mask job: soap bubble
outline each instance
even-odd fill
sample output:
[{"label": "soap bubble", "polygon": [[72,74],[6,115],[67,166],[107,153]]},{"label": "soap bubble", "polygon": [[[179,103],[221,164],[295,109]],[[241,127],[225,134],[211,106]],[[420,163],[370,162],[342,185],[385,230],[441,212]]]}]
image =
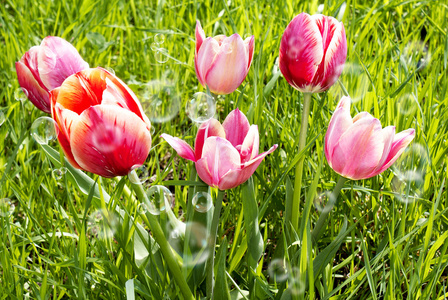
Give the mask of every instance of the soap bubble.
[{"label": "soap bubble", "polygon": [[[345,88],[349,95],[353,104],[363,99],[369,90],[371,83],[367,74],[362,66],[358,64],[354,63],[346,63],[345,65],[341,66],[343,69],[342,73],[339,79]],[[330,90],[331,92],[338,101],[345,95],[345,93],[339,83],[336,82]]]},{"label": "soap bubble", "polygon": [[417,109],[418,101],[414,95],[406,93],[398,98],[397,103],[400,113],[404,115],[412,115]]},{"label": "soap bubble", "polygon": [[287,268],[283,259],[273,259],[269,264],[268,269],[268,273],[270,277],[273,281],[277,283],[281,283],[285,281],[288,277],[288,273]]},{"label": "soap bubble", "polygon": [[149,177],[149,171],[146,165],[142,164],[144,165],[135,165],[131,167],[131,172],[135,172],[137,176],[136,177],[138,178],[134,178],[134,176],[130,176],[129,179],[132,183],[137,184],[143,184],[148,181]]},{"label": "soap bubble", "polygon": [[53,170],[53,175],[55,179],[59,181],[60,180],[62,179],[64,174],[66,174],[67,170],[67,168],[65,167],[60,167],[62,168]]},{"label": "soap bubble", "polygon": [[154,42],[155,43],[151,43],[150,47],[152,51],[159,51],[157,50],[161,47],[160,46],[159,44]]},{"label": "soap bubble", "polygon": [[9,216],[13,213],[15,209],[15,205],[13,204],[9,198],[1,198],[0,201],[0,216],[4,217],[8,217]]},{"label": "soap bubble", "polygon": [[148,189],[146,193],[147,199],[149,201],[146,201],[142,204],[144,212],[148,211],[150,213],[154,215],[159,215],[166,210],[169,205],[170,207],[173,197],[171,191],[167,187],[160,185],[155,185]]},{"label": "soap bubble", "polygon": [[56,139],[59,132],[58,127],[56,123],[52,118],[48,117],[40,117],[34,121],[31,127],[31,134],[35,141],[41,144],[47,144],[51,141]]},{"label": "soap bubble", "polygon": [[14,96],[15,100],[23,102],[28,99],[28,91],[26,89],[18,87],[14,92]]},{"label": "soap bubble", "polygon": [[157,51],[156,50],[154,54],[155,60],[159,63],[166,63],[169,59],[168,53],[167,49],[163,48],[158,48]]},{"label": "soap bubble", "polygon": [[[317,195],[314,199],[314,206],[317,211],[322,212],[326,212],[331,211],[332,207],[330,207],[332,202],[334,206],[335,200],[333,195],[332,197],[332,192],[330,191],[326,191]],[[330,198],[333,201],[329,202]],[[326,205],[329,203],[330,203],[330,205]]]},{"label": "soap bubble", "polygon": [[306,283],[301,280],[300,277],[300,271],[297,267],[293,267],[291,271],[291,273],[288,279],[288,284],[292,295],[296,296],[301,295],[305,292],[306,284]]},{"label": "soap bubble", "polygon": [[93,236],[102,239],[107,239],[112,238],[117,229],[119,223],[117,217],[114,212],[109,211],[105,209],[100,209],[93,212],[88,216],[87,227],[88,232]]},{"label": "soap bubble", "polygon": [[156,34],[154,37],[154,42],[160,45],[161,44],[163,44],[165,40],[165,36],[162,34]]},{"label": "soap bubble", "polygon": [[5,114],[1,111],[0,112],[0,127],[6,120]]},{"label": "soap bubble", "polygon": [[400,53],[400,63],[409,73],[413,71],[420,70],[426,67],[429,63],[431,59],[431,55],[428,50],[428,48],[423,42],[419,41],[412,41],[406,45]]},{"label": "soap bubble", "polygon": [[210,209],[213,205],[213,201],[211,195],[207,192],[197,192],[192,199],[192,203],[194,207],[195,210],[201,213],[204,213],[210,210]]},{"label": "soap bubble", "polygon": [[155,80],[156,81],[151,81],[141,87],[143,88],[138,93],[143,109],[152,123],[161,123],[169,121],[175,117],[179,111],[180,107],[180,98],[175,84],[167,81]]},{"label": "soap bubble", "polygon": [[202,92],[199,92],[194,94],[192,99],[186,103],[186,110],[187,114],[192,121],[198,123],[202,123],[208,120],[213,117],[216,111],[216,104],[215,100],[212,96]]},{"label": "soap bubble", "polygon": [[115,70],[114,69],[110,67],[106,67],[105,69],[112,74],[115,75]]}]

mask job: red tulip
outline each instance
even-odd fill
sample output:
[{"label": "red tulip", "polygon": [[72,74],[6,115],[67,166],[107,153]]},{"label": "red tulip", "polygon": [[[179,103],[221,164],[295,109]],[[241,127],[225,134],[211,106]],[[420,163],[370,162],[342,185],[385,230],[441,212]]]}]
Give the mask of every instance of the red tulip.
[{"label": "red tulip", "polygon": [[61,38],[49,36],[42,40],[41,45],[33,47],[23,55],[20,61],[16,62],[16,70],[19,83],[23,91],[31,102],[39,109],[47,113],[51,113],[51,108],[49,96],[49,91],[60,86],[67,77],[79,71],[90,67],[80,56],[77,50],[68,42]]},{"label": "red tulip", "polygon": [[195,151],[184,141],[166,134],[161,135],[176,151],[181,157],[195,162],[196,169],[199,177],[210,186],[224,190],[233,188],[247,181],[257,168],[265,156],[273,152],[278,147],[275,145],[266,152],[258,155],[259,147],[259,134],[257,125],[250,125],[245,115],[238,108],[230,113],[222,124],[215,119],[211,119],[205,122],[200,126],[195,142]]},{"label": "red tulip", "polygon": [[309,15],[305,13],[301,13],[294,18],[289,24],[285,30],[281,40],[279,59],[279,66],[282,73],[289,84],[295,88],[305,93],[316,93],[324,91],[330,88],[337,80],[342,72],[347,53],[347,43],[343,24],[332,17],[321,15]]},{"label": "red tulip", "polygon": [[122,176],[128,174],[134,166],[144,164],[151,147],[150,123],[134,93],[116,76],[101,68],[94,68],[81,71],[67,78],[60,87],[55,89],[50,92],[52,115],[59,127],[58,140],[68,160],[74,167],[106,177]]},{"label": "red tulip", "polygon": [[195,59],[195,70],[199,81],[204,87],[208,86],[211,92],[215,94],[229,94],[238,88],[247,75],[252,61],[254,49],[254,36],[249,37],[244,40],[236,33],[228,37],[221,35],[206,38],[199,21],[197,21],[195,34],[196,38]]},{"label": "red tulip", "polygon": [[382,128],[380,121],[365,111],[358,114],[353,118],[350,115],[350,98],[344,96],[339,103],[330,121],[328,129],[325,138],[325,154],[328,162],[335,172],[346,178],[357,180],[369,178],[378,175],[387,169],[395,162],[415,136],[415,129],[408,129],[395,135],[395,126],[390,126]]}]

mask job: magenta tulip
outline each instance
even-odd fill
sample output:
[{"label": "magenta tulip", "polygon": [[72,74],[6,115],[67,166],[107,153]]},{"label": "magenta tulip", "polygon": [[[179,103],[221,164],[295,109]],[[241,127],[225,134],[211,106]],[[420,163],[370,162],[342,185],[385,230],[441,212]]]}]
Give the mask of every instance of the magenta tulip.
[{"label": "magenta tulip", "polygon": [[335,18],[322,15],[309,15],[305,13],[301,13],[294,18],[289,24],[285,30],[281,40],[279,58],[279,66],[282,73],[289,84],[298,90],[307,93],[318,93],[329,89],[337,80],[342,72],[347,53],[347,45],[344,27],[342,22],[338,22]]},{"label": "magenta tulip", "polygon": [[16,68],[19,84],[27,97],[37,108],[47,113],[51,113],[51,108],[49,96],[49,91],[60,86],[67,77],[79,71],[90,67],[80,56],[77,50],[68,42],[61,38],[49,36],[42,40],[41,45],[33,47],[23,55],[20,61],[16,62]]},{"label": "magenta tulip", "polygon": [[58,140],[68,160],[74,167],[106,177],[122,176],[126,175],[136,166],[144,163],[151,148],[150,123],[134,93],[116,76],[101,68],[94,68],[81,71],[67,78],[60,87],[55,89],[50,92],[52,115],[59,128]]},{"label": "magenta tulip", "polygon": [[206,38],[199,21],[197,21],[195,34],[196,38],[195,59],[195,70],[199,81],[204,87],[208,86],[211,92],[215,94],[229,94],[238,88],[247,75],[252,61],[254,49],[254,35],[244,40],[236,33],[228,37],[221,35]]},{"label": "magenta tulip", "polygon": [[211,119],[202,124],[199,129],[196,138],[194,151],[185,141],[167,134],[162,134],[162,136],[176,151],[181,157],[195,162],[197,172],[199,177],[210,186],[224,190],[233,188],[247,181],[257,168],[265,156],[273,152],[278,147],[275,145],[266,152],[258,155],[259,147],[259,134],[257,125],[250,125],[245,115],[238,109],[231,112],[226,118],[222,125],[215,119]]},{"label": "magenta tulip", "polygon": [[395,135],[395,126],[390,126],[382,128],[380,121],[366,112],[362,112],[352,118],[350,114],[350,98],[344,96],[339,103],[331,119],[325,138],[325,155],[330,166],[337,173],[344,177],[355,180],[366,179],[377,175],[381,173],[391,166],[398,158],[415,136],[415,129],[407,129]]}]

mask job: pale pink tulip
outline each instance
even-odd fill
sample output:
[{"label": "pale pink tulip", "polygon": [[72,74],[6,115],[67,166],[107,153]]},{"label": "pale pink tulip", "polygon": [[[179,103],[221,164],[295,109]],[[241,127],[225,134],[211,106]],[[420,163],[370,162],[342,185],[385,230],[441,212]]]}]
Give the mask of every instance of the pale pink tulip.
[{"label": "pale pink tulip", "polygon": [[344,96],[339,103],[331,119],[325,138],[325,155],[330,166],[337,173],[344,177],[355,180],[366,179],[377,175],[381,173],[391,166],[398,158],[413,139],[415,135],[415,129],[407,129],[395,135],[395,126],[390,126],[382,128],[380,121],[366,112],[362,112],[352,118],[350,114],[350,98]]},{"label": "pale pink tulip", "polygon": [[245,115],[238,108],[228,115],[222,125],[215,119],[211,119],[201,125],[196,136],[194,151],[185,141],[167,134],[162,134],[162,136],[176,151],[181,157],[195,162],[196,169],[199,177],[210,186],[219,188],[221,190],[231,189],[247,181],[257,168],[265,156],[273,152],[278,147],[275,145],[266,152],[259,154],[259,134],[257,125],[250,125]]},{"label": "pale pink tulip", "polygon": [[301,13],[294,18],[289,24],[284,32],[281,40],[279,58],[279,66],[282,73],[289,84],[298,90],[307,93],[316,93],[324,91],[330,88],[337,80],[342,72],[347,53],[347,45],[344,27],[342,22],[338,22],[335,18],[322,15],[309,15],[305,13]]},{"label": "pale pink tulip", "polygon": [[23,55],[20,61],[16,62],[16,68],[19,84],[27,97],[37,108],[47,113],[51,112],[49,95],[49,91],[60,86],[67,77],[79,71],[90,67],[80,56],[77,50],[68,42],[61,38],[49,36],[42,40],[41,45],[33,47]]},{"label": "pale pink tulip", "polygon": [[116,76],[101,68],[87,69],[68,77],[59,88],[54,89],[50,93],[52,115],[59,128],[58,140],[68,160],[74,167],[106,177],[110,177],[127,175],[135,166],[143,164],[147,157],[151,146],[150,123],[134,93]]},{"label": "pale pink tulip", "polygon": [[224,34],[213,37],[206,37],[199,21],[197,21],[195,33],[196,38],[195,59],[195,70],[199,81],[204,87],[208,86],[211,92],[215,94],[229,94],[238,88],[247,75],[252,61],[254,49],[254,36],[249,37],[244,40],[236,33],[227,38]]}]

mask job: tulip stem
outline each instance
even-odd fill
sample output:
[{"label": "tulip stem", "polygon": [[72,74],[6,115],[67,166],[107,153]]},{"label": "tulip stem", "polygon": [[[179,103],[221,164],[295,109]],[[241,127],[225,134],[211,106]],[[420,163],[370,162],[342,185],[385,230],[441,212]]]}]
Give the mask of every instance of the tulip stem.
[{"label": "tulip stem", "polygon": [[210,246],[209,256],[206,263],[206,291],[207,299],[212,299],[214,282],[214,255],[216,243],[217,231],[219,223],[219,219],[222,207],[222,203],[223,197],[225,192],[220,190],[219,189],[217,198],[216,198],[211,227],[209,238],[209,248]]},{"label": "tulip stem", "polygon": [[[286,212],[291,214],[291,223],[294,229],[294,230],[298,231],[299,217],[300,202],[301,190],[303,171],[303,167],[305,156],[303,155],[298,162],[296,166],[295,175],[294,190],[293,199],[291,205],[293,207],[286,207]],[[310,108],[311,96],[313,95],[310,93],[304,93],[304,99],[302,115],[301,126],[299,135],[298,154],[305,148],[308,123]],[[289,226],[288,222],[286,225]]]},{"label": "tulip stem", "polygon": [[[180,267],[178,263],[175,258],[171,248],[156,217],[149,212],[147,212],[145,216],[146,216],[150,229],[155,240],[159,245],[164,258],[182,294],[184,299],[193,300],[195,299],[183,275]],[[145,203],[148,202],[147,196],[141,184],[133,184],[132,182],[138,182],[138,177],[134,170],[128,174],[130,179],[131,183],[132,187],[138,198],[141,201]]]},{"label": "tulip stem", "polygon": [[338,198],[338,196],[346,180],[346,178],[339,176],[338,182],[337,183],[327,202],[327,203],[322,211],[316,224],[315,227],[312,232],[312,239],[313,243],[316,243],[319,239],[323,231],[322,230],[326,222],[328,216],[332,210],[332,209],[336,203]]}]

